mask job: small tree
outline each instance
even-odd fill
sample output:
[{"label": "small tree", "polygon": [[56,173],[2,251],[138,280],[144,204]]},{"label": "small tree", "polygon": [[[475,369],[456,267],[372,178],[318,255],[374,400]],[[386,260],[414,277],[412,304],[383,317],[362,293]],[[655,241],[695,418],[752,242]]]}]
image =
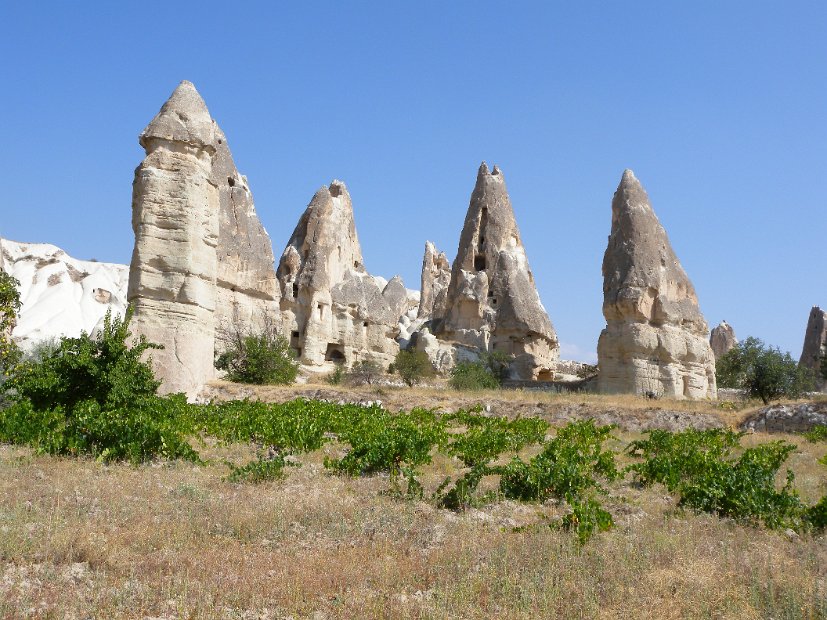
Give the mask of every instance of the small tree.
[{"label": "small tree", "polygon": [[759,338],[749,337],[737,345],[716,362],[716,379],[719,387],[744,389],[749,396],[760,398],[766,405],[772,400],[784,397],[796,398],[813,387],[813,377],[810,370],[801,366],[787,353],[783,353],[776,347],[768,347]]},{"label": "small tree", "polygon": [[400,350],[395,359],[393,365],[394,369],[408,386],[412,386],[424,379],[434,376],[435,370],[426,353],[422,351],[410,350]]},{"label": "small tree", "polygon": [[480,361],[460,361],[451,370],[451,376],[449,380],[450,386],[457,390],[471,390],[496,389],[500,387],[500,384],[488,368]]},{"label": "small tree", "polygon": [[259,334],[244,333],[236,331],[229,349],[220,354],[215,362],[215,368],[226,371],[227,379],[235,382],[257,384],[292,384],[296,378],[299,366],[289,345],[289,341],[270,325],[266,325],[264,330]]},{"label": "small tree", "polygon": [[370,360],[362,360],[351,368],[347,373],[347,378],[348,382],[357,385],[361,385],[365,384],[370,385],[382,374],[382,368],[376,361]]},{"label": "small tree", "polygon": [[1,392],[10,372],[20,360],[21,352],[11,337],[11,332],[15,324],[20,307],[19,283],[13,276],[0,269],[0,406],[4,404],[5,398]]}]

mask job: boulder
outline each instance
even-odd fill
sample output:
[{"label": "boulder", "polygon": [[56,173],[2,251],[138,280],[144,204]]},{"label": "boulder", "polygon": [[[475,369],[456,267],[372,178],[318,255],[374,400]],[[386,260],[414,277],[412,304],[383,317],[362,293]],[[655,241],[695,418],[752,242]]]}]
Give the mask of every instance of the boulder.
[{"label": "boulder", "polygon": [[733,328],[724,320],[719,325],[712,329],[710,336],[710,345],[717,361],[738,344]]},{"label": "boulder", "polygon": [[139,141],[146,151],[146,157],[136,170],[133,184],[132,219],[135,242],[129,273],[128,301],[135,306],[131,327],[134,334],[146,336],[150,341],[163,344],[165,349],[152,352],[153,365],[163,392],[185,392],[190,398],[194,397],[201,385],[214,376],[213,364],[215,343],[214,315],[216,304],[217,246],[219,231],[219,192],[212,175],[212,165],[217,149],[219,132],[203,100],[190,82],[184,81],[175,90],[158,114],[142,132]]},{"label": "boulder", "polygon": [[827,385],[821,374],[821,360],[827,353],[827,313],[817,306],[813,306],[811,310],[808,319],[802,351],[798,364],[812,370],[816,378],[817,387],[822,391]]},{"label": "boulder", "polygon": [[676,398],[700,399],[716,397],[715,359],[708,340],[708,328],[699,307],[695,290],[673,250],[666,234],[652,208],[647,194],[631,170],[626,170],[612,201],[612,226],[603,262],[604,292],[603,313],[607,323],[598,341],[598,390],[604,393],[623,393],[646,394]]},{"label": "boulder", "polygon": [[408,294],[399,277],[387,282],[370,275],[365,269],[356,230],[351,199],[344,182],[336,180],[317,191],[298,223],[280,259],[277,275],[281,291],[281,307],[285,331],[289,334],[291,345],[303,365],[310,367],[327,367],[331,362],[349,365],[368,359],[388,366],[400,348],[395,339],[399,332],[400,315],[407,311]]},{"label": "boulder", "polygon": [[555,331],[537,292],[501,170],[495,166],[491,172],[484,162],[480,167],[461,234],[456,258],[453,264],[446,296],[445,311],[438,316],[435,311],[432,322],[434,335],[441,340],[483,351],[499,351],[515,357],[512,366],[512,378],[526,380],[549,377],[559,354],[559,347]]}]

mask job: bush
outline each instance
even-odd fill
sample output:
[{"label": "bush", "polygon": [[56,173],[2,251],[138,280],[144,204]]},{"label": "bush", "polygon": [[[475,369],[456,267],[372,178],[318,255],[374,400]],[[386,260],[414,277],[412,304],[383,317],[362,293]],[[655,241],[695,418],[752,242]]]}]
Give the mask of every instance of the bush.
[{"label": "bush", "polygon": [[327,382],[332,385],[340,385],[345,377],[346,372],[342,364],[336,364],[333,372],[326,377]]},{"label": "bush", "polygon": [[449,380],[449,384],[453,389],[460,390],[473,391],[487,389],[498,389],[500,385],[496,378],[492,375],[482,362],[460,361],[451,370],[451,376]]},{"label": "bush", "polygon": [[43,411],[60,407],[69,412],[80,402],[93,401],[103,409],[129,406],[155,394],[160,382],[155,379],[150,363],[141,359],[145,351],[163,347],[149,342],[142,336],[128,345],[127,340],[131,335],[127,327],[133,313],[131,307],[123,320],[107,311],[102,331],[94,338],[83,332],[78,338],[62,338],[57,347],[43,352],[41,361],[30,360],[20,363],[9,382],[9,386],[15,391],[17,400],[29,400],[36,411]]},{"label": "bush", "polygon": [[[15,324],[20,305],[19,282],[9,274],[0,269],[0,390],[4,384],[9,374],[19,361],[21,356],[20,351],[11,338],[11,331]],[[3,405],[4,398],[0,393],[0,405]]]},{"label": "bush", "polygon": [[382,373],[382,368],[379,363],[372,360],[362,360],[347,371],[346,376],[347,382],[353,385],[371,385]]},{"label": "bush", "polygon": [[42,352],[42,361],[27,360],[17,367],[9,382],[15,403],[0,413],[0,440],[33,446],[39,452],[74,455],[87,454],[106,461],[121,460],[140,462],[159,456],[197,461],[199,457],[186,440],[193,432],[191,408],[182,394],[161,398],[154,393],[161,383],[155,380],[149,363],[139,359],[146,350],[160,347],[140,338],[128,345],[128,323],[132,315],[130,309],[124,320],[106,315],[102,332],[95,339],[84,333],[79,338],[63,338],[56,348]]},{"label": "bush", "polygon": [[234,382],[256,384],[293,384],[297,375],[299,366],[287,339],[271,326],[258,334],[244,334],[236,332],[229,350],[220,354],[215,363],[217,369],[226,371],[226,378]]},{"label": "bush", "polygon": [[813,389],[814,381],[810,370],[801,366],[787,353],[783,353],[776,347],[768,347],[759,339],[750,337],[737,345],[716,362],[716,379],[719,387],[744,389],[752,397],[760,398],[765,404],[782,397],[797,398],[804,392]]},{"label": "bush", "polygon": [[412,386],[423,380],[434,376],[435,372],[434,368],[425,352],[413,350],[400,350],[396,356],[393,365],[394,369],[408,386]]}]

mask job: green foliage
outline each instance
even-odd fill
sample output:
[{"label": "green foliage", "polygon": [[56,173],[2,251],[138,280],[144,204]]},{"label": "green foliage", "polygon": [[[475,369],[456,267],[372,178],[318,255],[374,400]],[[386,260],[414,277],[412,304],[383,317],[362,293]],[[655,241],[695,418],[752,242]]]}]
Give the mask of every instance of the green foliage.
[{"label": "green foliage", "polygon": [[412,386],[426,379],[434,376],[435,371],[426,353],[422,351],[410,350],[400,350],[396,356],[393,365],[394,370],[408,386]]},{"label": "green foliage", "polygon": [[460,361],[451,370],[451,376],[449,380],[449,385],[454,389],[459,390],[470,391],[488,389],[498,389],[500,385],[496,378],[492,375],[482,362]]},{"label": "green foliage", "polygon": [[794,476],[788,469],[785,484],[779,491],[775,486],[775,480],[779,469],[796,446],[777,441],[747,449],[737,460],[723,460],[711,461],[706,468],[682,484],[680,504],[702,511],[716,514],[751,523],[763,522],[769,528],[800,527],[804,508],[797,494],[792,487]]},{"label": "green foliage", "polygon": [[21,400],[0,412],[0,440],[32,446],[37,452],[60,455],[89,455],[104,461],[126,460],[136,464],[157,457],[198,461],[198,455],[186,440],[192,433],[187,410],[190,406],[181,394],[163,398],[156,396],[144,397],[125,407],[105,407],[94,400],[84,400],[69,407],[59,406],[41,409],[35,407],[30,400]]},{"label": "green foliage", "polygon": [[563,517],[562,525],[565,530],[572,530],[576,533],[580,543],[585,544],[593,536],[596,531],[607,531],[613,527],[613,519],[610,513],[603,508],[601,504],[592,498],[587,498],[583,500],[574,500],[570,502],[571,512]]},{"label": "green foliage", "polygon": [[299,366],[287,339],[270,326],[259,334],[243,334],[236,331],[230,348],[219,355],[215,363],[217,369],[226,371],[226,379],[235,382],[257,384],[293,384],[297,375]]},{"label": "green foliage", "polygon": [[751,523],[761,522],[770,527],[801,527],[804,520],[804,507],[792,486],[795,477],[788,471],[785,485],[779,490],[774,483],[780,468],[796,447],[781,441],[761,445],[745,450],[736,458],[732,453],[738,448],[743,434],[728,430],[686,431],[678,433],[651,431],[648,439],[634,442],[628,448],[629,453],[644,460],[629,467],[643,484],[662,483],[671,491],[679,493],[681,505]]},{"label": "green foliage", "polygon": [[331,374],[326,377],[326,381],[332,385],[340,385],[345,377],[346,373],[344,368],[342,364],[336,364],[334,370]]},{"label": "green foliage", "polygon": [[260,457],[256,460],[239,467],[234,465],[230,464],[231,473],[227,476],[227,480],[231,482],[249,482],[255,484],[270,481],[278,480],[284,477],[284,467],[289,464],[285,460],[284,455],[277,454],[268,458]]},{"label": "green foliage", "polygon": [[[4,384],[8,376],[20,360],[21,354],[19,349],[12,339],[10,333],[15,324],[20,305],[19,282],[11,275],[0,269],[0,389],[4,389]],[[0,407],[5,399],[0,393]]]},{"label": "green foliage", "polygon": [[149,362],[141,360],[143,353],[150,349],[161,349],[161,345],[150,343],[142,336],[130,345],[127,341],[130,335],[128,327],[132,312],[130,308],[124,319],[106,314],[102,331],[94,338],[83,332],[78,338],[63,338],[55,349],[45,352],[42,361],[24,361],[17,367],[8,384],[16,393],[16,398],[30,401],[35,409],[41,411],[60,407],[68,412],[81,402],[94,401],[102,408],[109,409],[129,406],[154,394],[161,383],[155,379]]},{"label": "green foliage", "polygon": [[78,338],[63,338],[56,347],[42,351],[40,361],[33,359],[20,363],[8,383],[13,391],[14,404],[0,412],[0,440],[29,445],[41,452],[73,455],[88,454],[105,461],[124,460],[139,462],[159,456],[197,461],[199,457],[186,440],[191,433],[190,408],[182,394],[160,398],[155,393],[160,383],[155,380],[149,363],[139,359],[146,350],[160,347],[140,338],[127,345],[130,310],[123,321],[107,313],[102,331],[94,338],[84,333]]},{"label": "green foliage", "polygon": [[807,432],[803,433],[804,437],[809,441],[814,443],[818,442],[827,441],[827,425],[817,425]]},{"label": "green foliage", "polygon": [[542,442],[548,429],[549,424],[538,418],[520,418],[510,421],[505,417],[488,417],[464,411],[445,416],[446,421],[462,424],[467,428],[463,433],[452,435],[453,439],[445,449],[447,453],[460,459],[470,470],[457,480],[452,488],[445,492],[450,482],[450,477],[445,480],[434,496],[440,506],[453,509],[463,509],[471,505],[475,499],[474,495],[483,477],[497,472],[495,468],[490,467],[490,463],[506,451],[515,453],[528,445]]},{"label": "green foliage", "polygon": [[783,353],[776,347],[768,347],[759,339],[751,337],[741,342],[716,362],[716,376],[719,387],[744,389],[752,397],[760,398],[766,404],[775,399],[783,397],[796,398],[813,387],[813,377],[810,370],[801,366],[787,353]]},{"label": "green foliage", "polygon": [[497,389],[508,376],[509,365],[514,358],[499,351],[491,352],[481,352],[478,361],[460,361],[451,371],[451,376],[449,383],[455,390],[470,390]]},{"label": "green foliage", "polygon": [[824,495],[818,503],[806,509],[804,516],[804,521],[811,527],[816,530],[823,530],[827,529],[827,495]]},{"label": "green foliage", "polygon": [[529,501],[544,501],[550,498],[579,498],[592,489],[603,491],[600,481],[613,481],[621,476],[616,466],[614,452],[603,447],[604,442],[611,438],[612,425],[596,426],[592,419],[570,423],[559,430],[556,437],[546,444],[544,450],[527,463],[516,457],[501,472],[500,489],[507,498]]},{"label": "green foliage", "polygon": [[445,422],[438,419],[433,412],[421,409],[415,409],[408,413],[390,414],[379,407],[362,407],[363,411],[337,428],[339,440],[350,445],[350,449],[345,456],[339,459],[325,458],[325,467],[351,475],[360,475],[381,472],[389,472],[392,485],[396,488],[400,475],[408,480],[408,493],[422,489],[415,477],[417,467],[431,462],[431,449],[445,441]]},{"label": "green foliage", "polygon": [[677,433],[661,430],[648,431],[648,439],[631,442],[627,448],[628,453],[644,460],[627,468],[634,473],[642,484],[649,485],[656,483],[664,484],[671,492],[677,491],[686,480],[697,476],[708,468],[709,464],[730,455],[733,449],[737,447],[743,434],[729,430],[715,429],[702,430],[690,429]]},{"label": "green foliage", "polygon": [[346,379],[349,384],[356,385],[372,385],[374,381],[382,375],[382,367],[376,361],[370,360],[362,360],[349,369],[346,374]]}]

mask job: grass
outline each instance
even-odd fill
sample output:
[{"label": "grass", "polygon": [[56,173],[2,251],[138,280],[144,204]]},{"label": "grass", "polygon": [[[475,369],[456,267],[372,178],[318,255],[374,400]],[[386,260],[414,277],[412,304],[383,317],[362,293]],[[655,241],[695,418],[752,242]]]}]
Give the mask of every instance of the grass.
[{"label": "grass", "polygon": [[[33,455],[29,449],[0,445],[0,617],[65,618],[626,618],[827,618],[827,536],[799,536],[744,527],[726,520],[679,510],[662,487],[639,489],[629,479],[610,485],[606,504],[618,526],[580,547],[573,535],[546,527],[563,515],[555,501],[540,505],[503,502],[459,513],[437,509],[428,502],[399,500],[387,495],[387,476],[354,478],[332,475],[321,466],[325,455],[341,455],[341,446],[334,443],[301,458],[302,467],[290,468],[284,480],[256,485],[229,483],[223,460],[242,462],[253,457],[253,448],[243,445],[220,446],[209,440],[202,452],[212,463],[204,467],[178,462],[133,466]],[[611,409],[631,419],[655,407],[674,408],[684,404],[591,397],[509,393],[515,409],[530,406],[553,419],[555,407],[585,406],[590,410]],[[827,470],[815,462],[827,452],[827,445],[789,436],[800,448],[790,459],[802,496],[810,502],[827,492]],[[427,496],[458,463],[439,454],[421,476]],[[388,406],[419,395],[415,392],[386,390],[379,396]],[[679,410],[726,417],[734,415],[704,403]],[[501,394],[475,395],[469,400],[498,404]],[[636,432],[618,431],[619,445],[639,436]],[[780,437],[746,436],[745,445]],[[434,390],[421,393],[422,398],[451,398]],[[349,396],[378,398],[370,389]]]}]

